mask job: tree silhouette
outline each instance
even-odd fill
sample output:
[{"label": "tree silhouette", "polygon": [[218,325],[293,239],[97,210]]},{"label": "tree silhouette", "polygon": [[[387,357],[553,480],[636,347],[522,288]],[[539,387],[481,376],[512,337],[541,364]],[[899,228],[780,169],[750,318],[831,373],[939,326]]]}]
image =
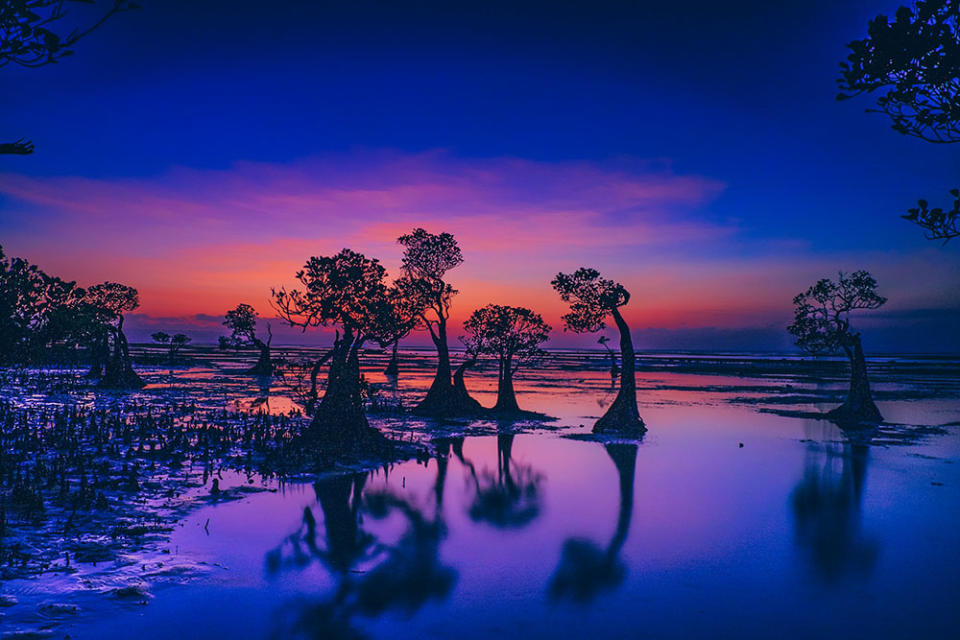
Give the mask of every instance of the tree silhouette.
[{"label": "tree silhouette", "polygon": [[266,342],[259,339],[256,333],[256,327],[258,314],[251,305],[239,304],[234,309],[227,311],[223,325],[231,330],[231,335],[225,338],[220,347],[229,346],[239,348],[253,346],[259,350],[259,357],[257,363],[246,372],[255,375],[269,376],[273,374],[274,368],[271,356],[272,331],[269,322],[266,323],[267,333],[267,338]]},{"label": "tree silhouette", "polygon": [[421,228],[416,228],[409,234],[401,236],[398,241],[404,248],[402,267],[404,275],[396,283],[402,294],[418,312],[419,326],[427,330],[437,350],[438,358],[437,370],[433,381],[425,397],[415,409],[419,413],[437,416],[451,416],[471,412],[472,408],[463,404],[461,395],[457,393],[451,374],[451,365],[447,334],[447,326],[452,298],[457,292],[444,278],[447,272],[464,262],[462,253],[454,237],[450,233],[432,234]]},{"label": "tree silhouette", "polygon": [[139,295],[137,289],[119,283],[105,282],[88,288],[83,303],[88,313],[95,319],[98,330],[94,332],[94,351],[95,365],[102,354],[106,356],[100,386],[107,388],[141,388],[145,384],[133,369],[127,340],[123,330],[124,314],[139,308]]},{"label": "tree silhouette", "polygon": [[463,325],[467,335],[464,342],[474,345],[476,353],[493,355],[498,358],[498,384],[497,399],[494,410],[500,412],[519,412],[512,379],[520,366],[543,353],[539,346],[548,339],[551,328],[545,323],[540,315],[526,308],[491,304],[474,311]]},{"label": "tree silhouette", "polygon": [[273,306],[284,320],[305,330],[312,327],[336,327],[337,335],[332,351],[326,390],[315,410],[310,429],[311,435],[319,441],[331,444],[340,451],[379,442],[383,439],[376,429],[370,427],[365,414],[358,352],[368,340],[385,345],[394,338],[390,330],[395,323],[395,309],[385,280],[386,272],[379,261],[346,249],[333,256],[311,257],[296,275],[303,289],[272,289]]},{"label": "tree silhouette", "polygon": [[[39,67],[56,62],[74,53],[73,47],[82,38],[99,27],[112,16],[123,11],[138,8],[137,4],[128,0],[112,0],[109,7],[89,26],[64,33],[58,33],[53,30],[57,22],[66,16],[68,4],[96,4],[95,0],[5,0],[0,6],[0,68],[12,63],[24,67]],[[17,142],[0,144],[0,154],[15,154],[24,155],[32,153],[34,149],[33,143],[20,138]]]},{"label": "tree silhouette", "polygon": [[616,378],[620,373],[620,368],[617,363],[616,359],[616,355],[612,348],[609,345],[610,339],[604,335],[599,338],[597,342],[603,346],[607,351],[610,358],[610,373],[612,378]]},{"label": "tree silhouette", "polygon": [[902,217],[916,224],[925,230],[926,237],[931,240],[944,240],[944,244],[952,239],[960,236],[960,195],[960,189],[951,189],[950,194],[954,199],[952,208],[948,210],[941,208],[929,208],[927,201],[922,199],[918,201],[918,207],[910,209],[907,214]]},{"label": "tree silhouette", "polygon": [[84,295],[84,291],[72,283],[47,274],[36,266],[21,258],[8,258],[0,246],[0,363],[12,364],[25,363],[37,356],[39,351],[51,342],[73,334],[70,326],[71,316],[65,310],[73,307]]},{"label": "tree silhouette", "polygon": [[877,282],[868,272],[860,270],[848,276],[841,272],[836,282],[823,278],[807,290],[794,298],[795,320],[787,329],[795,337],[797,346],[812,354],[835,353],[842,350],[850,361],[851,375],[849,393],[843,405],[829,412],[830,418],[842,424],[877,423],[883,418],[872,400],[860,335],[850,327],[850,315],[853,311],[875,309],[885,304],[886,299],[875,292]]},{"label": "tree silhouette", "polygon": [[634,502],[634,483],[638,448],[636,444],[617,443],[604,445],[617,470],[619,483],[619,505],[617,522],[614,534],[605,548],[601,548],[590,540],[575,538],[568,539],[563,545],[560,562],[550,581],[548,592],[552,600],[566,599],[584,603],[594,600],[602,591],[614,589],[622,583],[626,575],[626,568],[618,556],[628,537]]},{"label": "tree silhouette", "polygon": [[[881,14],[869,22],[867,38],[849,43],[850,53],[841,65],[838,100],[845,100],[864,93],[885,92],[876,99],[877,108],[866,111],[888,114],[894,131],[933,143],[946,144],[960,142],[960,0],[924,0],[897,9],[893,22]],[[926,202],[921,200],[918,208],[911,209],[903,217],[925,229],[928,238],[949,240],[960,235],[957,228],[957,205],[950,211],[928,208]]]},{"label": "tree silhouette", "polygon": [[581,268],[572,274],[559,273],[551,283],[563,301],[570,303],[570,312],[563,316],[565,329],[574,332],[596,332],[604,329],[606,317],[612,316],[620,334],[620,344],[623,369],[618,393],[614,401],[593,428],[593,432],[615,432],[631,434],[643,433],[646,429],[638,411],[636,395],[635,354],[629,328],[619,309],[630,301],[630,294],[620,283],[601,278],[598,271],[588,268]]},{"label": "tree silhouette", "polygon": [[385,375],[395,377],[399,376],[399,366],[398,351],[399,341],[408,336],[420,323],[420,314],[419,301],[406,295],[405,291],[395,285],[389,288],[387,293],[393,312],[386,316],[383,330],[390,340],[391,356],[385,371]]}]

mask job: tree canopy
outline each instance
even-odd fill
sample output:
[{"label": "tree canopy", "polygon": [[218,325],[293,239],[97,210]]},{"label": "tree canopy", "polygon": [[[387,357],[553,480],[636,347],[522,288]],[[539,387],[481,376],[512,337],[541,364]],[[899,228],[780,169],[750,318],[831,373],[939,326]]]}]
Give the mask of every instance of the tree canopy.
[{"label": "tree canopy", "polygon": [[877,309],[886,303],[886,298],[876,293],[877,282],[867,271],[860,270],[848,275],[841,272],[837,280],[822,279],[794,298],[795,320],[787,329],[795,337],[797,346],[812,354],[823,354],[834,353],[845,347],[851,337],[855,335],[850,325],[850,313],[857,310]]},{"label": "tree canopy", "polygon": [[563,301],[570,303],[570,312],[562,316],[565,329],[578,333],[601,331],[605,326],[605,319],[614,310],[629,303],[630,294],[621,284],[601,277],[597,270],[590,268],[581,268],[571,274],[558,273],[551,283]]},{"label": "tree canopy", "polygon": [[899,7],[892,21],[882,14],[870,21],[866,38],[849,43],[847,61],[842,63],[838,99],[847,99],[865,93],[882,92],[875,101],[878,108],[867,111],[886,113],[892,121],[892,128],[900,133],[936,143],[952,143],[960,141],[960,2],[956,0],[922,0],[909,7]]},{"label": "tree canopy", "polygon": [[548,339],[551,328],[540,315],[526,308],[491,304],[474,311],[464,323],[464,328],[467,334],[463,342],[476,353],[498,356],[504,362],[514,362],[514,370],[520,363],[542,355],[540,345]]}]

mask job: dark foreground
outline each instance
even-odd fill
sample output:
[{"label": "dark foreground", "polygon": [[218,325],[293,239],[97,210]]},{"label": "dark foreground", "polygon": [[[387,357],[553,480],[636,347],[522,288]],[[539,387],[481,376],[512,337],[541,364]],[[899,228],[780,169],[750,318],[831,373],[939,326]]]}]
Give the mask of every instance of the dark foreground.
[{"label": "dark foreground", "polygon": [[[429,452],[406,462],[308,473],[295,461],[278,458],[268,438],[256,439],[265,418],[240,418],[234,411],[268,408],[276,414],[297,409],[294,385],[234,377],[232,362],[198,359],[191,367],[148,372],[149,388],[133,397],[95,395],[51,377],[42,390],[16,386],[8,377],[4,390],[20,405],[55,407],[72,404],[116,410],[134,401],[159,413],[177,403],[181,413],[223,423],[203,448],[189,447],[174,463],[154,436],[130,432],[127,449],[116,447],[121,467],[95,471],[85,468],[86,495],[73,477],[64,498],[59,487],[35,489],[46,506],[39,521],[10,506],[11,488],[5,483],[4,581],[0,585],[0,633],[14,637],[270,638],[579,637],[809,637],[828,634],[852,638],[953,637],[960,622],[960,548],[954,537],[960,521],[960,378],[953,363],[882,364],[875,381],[878,403],[889,421],[874,431],[845,432],[817,417],[842,390],[842,379],[822,370],[783,371],[781,362],[672,363],[640,372],[641,414],[651,429],[640,442],[598,442],[580,437],[614,394],[600,361],[563,357],[517,384],[522,408],[556,417],[555,421],[514,423],[483,421],[441,425],[407,418],[398,410],[426,386],[430,369],[414,365],[402,374],[398,388],[381,387],[374,425]],[[492,404],[492,388],[482,370],[468,383],[481,403]],[[274,437],[297,427],[297,416],[269,421]],[[15,546],[32,560],[18,563],[8,551]],[[138,485],[122,485],[136,467]],[[370,380],[385,382],[373,366]]]}]

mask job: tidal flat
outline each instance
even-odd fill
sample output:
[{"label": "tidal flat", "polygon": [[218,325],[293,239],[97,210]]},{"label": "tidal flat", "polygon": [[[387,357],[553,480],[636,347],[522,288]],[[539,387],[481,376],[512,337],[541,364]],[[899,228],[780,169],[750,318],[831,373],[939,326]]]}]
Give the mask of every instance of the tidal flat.
[{"label": "tidal flat", "polygon": [[[3,637],[439,638],[520,635],[532,637],[756,637],[842,634],[846,637],[951,637],[960,621],[954,602],[960,590],[960,364],[956,359],[880,356],[869,361],[875,397],[887,420],[875,429],[840,429],[822,415],[843,398],[847,376],[842,362],[752,354],[647,354],[638,360],[638,400],[648,432],[638,440],[596,437],[589,428],[616,394],[603,353],[553,352],[517,377],[518,402],[531,415],[515,422],[490,418],[437,422],[405,412],[430,384],[433,363],[428,352],[402,352],[399,379],[385,378],[383,353],[363,359],[371,424],[399,443],[395,458],[344,463],[301,456],[288,443],[310,419],[302,416],[307,349],[280,349],[281,371],[271,379],[242,375],[247,357],[197,347],[172,366],[152,363],[149,348],[133,351],[147,387],[131,394],[96,391],[71,367],[2,371],[2,537],[0,543],[0,632]],[[497,374],[481,364],[465,382],[485,407],[494,403]]]}]

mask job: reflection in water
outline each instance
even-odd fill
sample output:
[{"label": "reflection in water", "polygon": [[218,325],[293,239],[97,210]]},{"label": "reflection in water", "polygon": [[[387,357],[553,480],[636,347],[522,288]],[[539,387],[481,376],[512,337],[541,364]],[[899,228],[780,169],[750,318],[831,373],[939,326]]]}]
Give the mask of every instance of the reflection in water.
[{"label": "reflection in water", "polygon": [[869,457],[869,435],[861,432],[844,432],[843,444],[829,442],[811,443],[807,449],[804,475],[791,496],[796,544],[809,558],[812,568],[822,579],[832,582],[851,574],[868,574],[877,563],[878,543],[861,532],[861,517],[862,501]]},{"label": "reflection in water", "polygon": [[[425,513],[411,501],[388,490],[364,491],[367,474],[349,474],[325,478],[314,485],[324,522],[319,526],[310,507],[305,508],[301,526],[278,547],[266,555],[267,574],[276,576],[287,570],[299,570],[318,560],[329,572],[335,585],[331,593],[317,600],[301,601],[281,612],[275,637],[336,638],[361,638],[365,635],[355,627],[355,619],[360,616],[374,617],[392,609],[411,615],[432,598],[443,599],[449,595],[457,578],[457,572],[440,561],[438,548],[448,532],[442,518],[442,499],[447,467],[446,455],[438,457],[438,469],[433,491],[435,506],[432,514]],[[400,534],[394,542],[378,538],[363,528],[364,515],[378,521],[398,517],[402,523]],[[323,528],[323,541],[319,540],[319,528]]]},{"label": "reflection in water", "polygon": [[626,567],[618,556],[628,536],[634,501],[634,482],[638,444],[606,444],[606,450],[618,470],[620,499],[617,524],[614,534],[605,549],[591,541],[579,538],[571,538],[564,543],[559,564],[551,579],[548,590],[551,599],[567,599],[579,602],[590,602],[604,591],[612,590],[622,583],[626,575]]},{"label": "reflection in water", "polygon": [[501,433],[497,438],[498,457],[496,474],[484,473],[480,478],[471,465],[471,469],[475,485],[475,498],[469,509],[469,515],[475,521],[482,521],[501,528],[511,528],[522,527],[533,521],[540,514],[540,491],[541,475],[529,466],[513,463],[511,454],[515,435]]}]

